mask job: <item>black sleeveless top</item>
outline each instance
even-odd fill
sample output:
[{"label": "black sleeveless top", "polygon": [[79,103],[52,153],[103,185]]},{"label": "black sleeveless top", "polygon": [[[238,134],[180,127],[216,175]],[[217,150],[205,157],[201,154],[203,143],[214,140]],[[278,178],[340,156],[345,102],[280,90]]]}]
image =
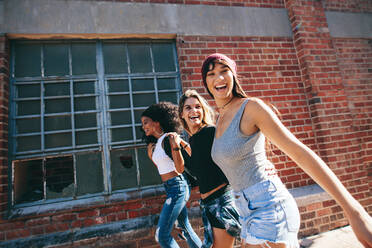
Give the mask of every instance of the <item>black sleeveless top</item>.
[{"label": "black sleeveless top", "polygon": [[228,183],[228,181],[224,174],[221,170],[213,161],[211,157],[211,150],[213,142],[215,131],[215,126],[206,126],[194,135],[190,137],[189,142],[191,147],[192,153],[189,164],[187,164],[188,169],[191,173],[191,174],[197,178],[197,182],[199,186],[199,190],[202,194],[206,193],[220,185],[224,183]]}]

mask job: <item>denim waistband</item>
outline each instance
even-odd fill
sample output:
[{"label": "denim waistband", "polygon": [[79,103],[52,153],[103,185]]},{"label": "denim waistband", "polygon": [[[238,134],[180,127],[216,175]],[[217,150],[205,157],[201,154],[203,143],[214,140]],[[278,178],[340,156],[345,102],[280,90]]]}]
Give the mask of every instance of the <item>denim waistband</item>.
[{"label": "denim waistband", "polygon": [[179,175],[167,180],[168,181],[166,181],[162,183],[166,186],[171,185],[177,182],[178,181],[185,181],[185,179],[183,175],[181,174]]},{"label": "denim waistband", "polygon": [[201,199],[201,202],[204,204],[208,204],[212,202],[220,197],[226,193],[231,191],[231,189],[230,185],[226,185],[214,192],[210,195],[204,199]]}]

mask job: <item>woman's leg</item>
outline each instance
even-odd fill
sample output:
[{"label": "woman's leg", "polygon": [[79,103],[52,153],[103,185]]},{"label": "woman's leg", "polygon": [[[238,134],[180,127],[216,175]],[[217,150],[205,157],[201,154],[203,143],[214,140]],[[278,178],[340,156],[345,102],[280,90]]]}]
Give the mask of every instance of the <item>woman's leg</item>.
[{"label": "woman's leg", "polygon": [[214,238],[213,248],[233,248],[234,243],[235,239],[233,236],[229,235],[225,229],[222,229],[213,227],[213,240]]},{"label": "woman's leg", "polygon": [[193,229],[189,221],[188,215],[187,212],[186,203],[184,207],[181,211],[177,219],[178,221],[179,226],[183,229],[184,233],[184,235],[190,248],[199,248],[202,246],[202,242],[201,241]]}]

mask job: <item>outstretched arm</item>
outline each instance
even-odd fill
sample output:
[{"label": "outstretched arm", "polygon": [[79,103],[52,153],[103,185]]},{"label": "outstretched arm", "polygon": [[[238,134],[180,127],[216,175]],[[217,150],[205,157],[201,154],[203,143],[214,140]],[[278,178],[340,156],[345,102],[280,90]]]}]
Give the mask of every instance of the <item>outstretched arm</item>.
[{"label": "outstretched arm", "polygon": [[319,156],[295,137],[280,121],[270,108],[265,103],[258,99],[252,99],[246,107],[244,115],[249,115],[256,127],[261,130],[264,135],[274,144],[300,166],[307,174],[336,200],[344,210],[347,217],[357,237],[362,244],[367,247],[372,247],[372,219],[365,210],[359,203],[347,190],[336,176]]}]

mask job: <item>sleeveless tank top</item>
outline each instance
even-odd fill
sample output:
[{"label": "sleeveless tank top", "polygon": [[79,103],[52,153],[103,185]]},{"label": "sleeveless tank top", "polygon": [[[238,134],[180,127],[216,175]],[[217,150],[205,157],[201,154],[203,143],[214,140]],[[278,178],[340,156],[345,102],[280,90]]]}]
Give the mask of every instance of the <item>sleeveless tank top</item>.
[{"label": "sleeveless tank top", "polygon": [[172,171],[176,171],[175,165],[173,161],[165,152],[162,145],[163,140],[166,136],[166,134],[163,134],[157,141],[155,148],[152,154],[152,159],[156,165],[160,175],[168,173]]},{"label": "sleeveless tank top", "polygon": [[249,99],[246,99],[241,106],[232,120],[230,124],[220,138],[214,138],[211,154],[214,161],[221,169],[224,173],[229,181],[234,191],[238,192],[246,188],[269,178],[269,176],[266,172],[267,169],[272,169],[275,167],[267,160],[265,148],[265,137],[260,131],[248,136],[242,133],[240,129],[240,123],[246,105]]}]

